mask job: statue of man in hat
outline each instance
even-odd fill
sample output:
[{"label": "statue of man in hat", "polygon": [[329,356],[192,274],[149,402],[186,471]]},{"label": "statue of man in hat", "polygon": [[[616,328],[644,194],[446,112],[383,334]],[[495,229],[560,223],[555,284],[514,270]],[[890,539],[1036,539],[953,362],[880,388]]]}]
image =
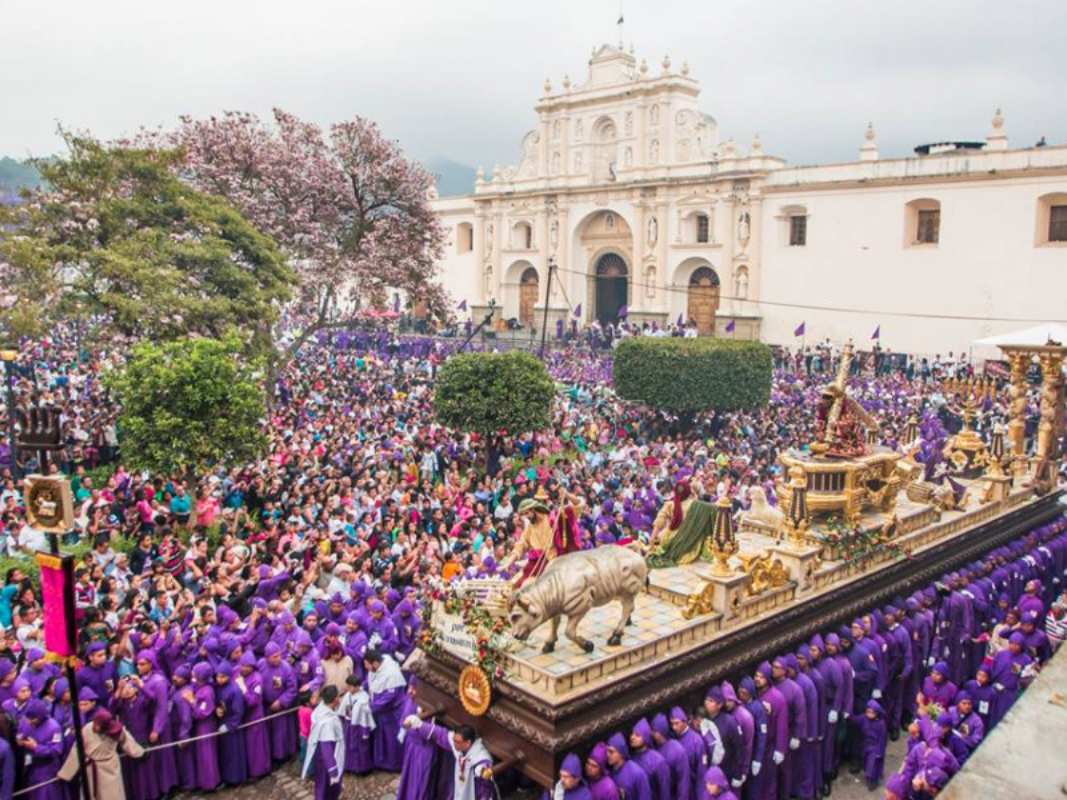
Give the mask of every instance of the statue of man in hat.
[{"label": "statue of man in hat", "polygon": [[512,550],[501,566],[507,568],[525,556],[526,562],[516,581],[515,588],[519,588],[528,578],[539,576],[549,562],[562,553],[572,552],[580,548],[578,534],[576,506],[581,500],[568,495],[568,502],[557,515],[553,525],[547,495],[542,485],[533,497],[524,499],[518,507],[518,512],[525,521],[525,528]]}]

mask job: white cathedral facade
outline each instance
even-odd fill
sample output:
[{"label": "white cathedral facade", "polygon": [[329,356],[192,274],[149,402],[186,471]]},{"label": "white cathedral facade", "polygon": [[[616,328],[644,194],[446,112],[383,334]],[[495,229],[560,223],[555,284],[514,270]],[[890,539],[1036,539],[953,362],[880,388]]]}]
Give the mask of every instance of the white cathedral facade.
[{"label": "white cathedral facade", "polygon": [[796,168],[764,152],[757,137],[744,153],[698,105],[700,86],[685,64],[675,67],[667,57],[656,70],[622,49],[607,45],[594,50],[585,82],[554,87],[547,81],[536,107],[537,126],[523,137],[519,164],[477,175],[472,195],[432,201],[450,235],[440,277],[456,302],[465,300],[478,321],[492,299],[500,316],[539,329],[546,317],[552,331],[558,319],[615,321],[624,305],[630,322],[692,320],[702,333],[795,345],[794,331],[803,322],[806,340],[867,341],[876,325],[881,327],[882,343],[896,351],[927,353],[967,350],[973,339],[1025,326],[1020,320],[1067,320],[1067,144],[1010,150],[999,110],[985,141],[935,144],[909,159],[881,159],[870,126],[854,162]]}]

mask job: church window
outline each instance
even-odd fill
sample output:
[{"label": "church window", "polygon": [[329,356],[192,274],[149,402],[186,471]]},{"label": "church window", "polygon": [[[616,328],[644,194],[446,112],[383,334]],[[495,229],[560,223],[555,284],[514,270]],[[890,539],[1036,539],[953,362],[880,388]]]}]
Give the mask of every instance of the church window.
[{"label": "church window", "polygon": [[705,214],[698,214],[696,217],[696,243],[707,243],[709,240],[709,217]]},{"label": "church window", "polygon": [[464,222],[457,225],[457,234],[456,241],[457,253],[462,254],[470,252],[473,248],[473,228],[471,224]]},{"label": "church window", "polygon": [[1049,221],[1048,240],[1051,242],[1067,242],[1067,205],[1054,205],[1050,207],[1049,216]]},{"label": "church window", "polygon": [[917,221],[916,242],[922,244],[937,244],[939,240],[940,209],[928,209],[926,210],[919,210],[917,216]]},{"label": "church window", "polygon": [[807,215],[797,214],[789,217],[789,246],[806,246],[807,222]]}]

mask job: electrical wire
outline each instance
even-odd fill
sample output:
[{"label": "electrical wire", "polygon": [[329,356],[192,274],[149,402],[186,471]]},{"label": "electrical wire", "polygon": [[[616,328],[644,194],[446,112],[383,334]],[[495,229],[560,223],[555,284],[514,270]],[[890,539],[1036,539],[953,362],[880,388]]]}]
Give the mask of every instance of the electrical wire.
[{"label": "electrical wire", "polygon": [[[866,308],[840,307],[778,301],[731,296],[719,293],[720,300],[734,300],[742,303],[800,310],[861,314],[877,318],[886,316],[919,319],[932,319],[964,321],[1023,323],[1039,324],[1044,323],[1067,324],[1067,319],[1028,318],[1022,317],[999,317],[877,310]],[[630,286],[688,295],[689,288],[665,284],[649,283],[633,280],[627,280]],[[586,272],[556,265],[556,270],[593,280],[597,277]]]}]

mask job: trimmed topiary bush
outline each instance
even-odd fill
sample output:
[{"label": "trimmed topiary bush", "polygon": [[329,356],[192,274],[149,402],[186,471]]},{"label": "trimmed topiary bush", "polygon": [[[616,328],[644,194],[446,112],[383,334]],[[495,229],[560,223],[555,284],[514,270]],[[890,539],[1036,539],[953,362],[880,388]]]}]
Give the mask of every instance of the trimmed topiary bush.
[{"label": "trimmed topiary bush", "polygon": [[773,363],[770,349],[762,343],[711,338],[661,338],[639,337],[622,340],[617,347],[614,360],[614,382],[617,393],[624,399],[675,413],[689,413],[712,409],[724,411],[765,406],[769,400]]},{"label": "trimmed topiary bush", "polygon": [[470,353],[453,356],[444,363],[437,376],[433,403],[437,419],[445,425],[461,431],[477,433],[485,438],[487,447],[487,471],[493,475],[497,470],[497,455],[501,435],[515,435],[547,428],[551,423],[551,408],[555,393],[555,385],[542,362],[527,352],[512,351],[504,353]]}]

